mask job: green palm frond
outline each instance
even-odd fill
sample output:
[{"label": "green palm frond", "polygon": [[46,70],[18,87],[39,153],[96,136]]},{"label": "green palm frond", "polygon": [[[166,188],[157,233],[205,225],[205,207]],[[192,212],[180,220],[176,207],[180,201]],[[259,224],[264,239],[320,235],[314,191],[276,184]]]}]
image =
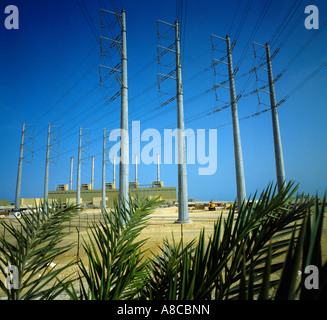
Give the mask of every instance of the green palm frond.
[{"label": "green palm frond", "polygon": [[172,236],[172,244],[165,238],[162,246],[159,246],[159,252],[155,254],[150,258],[148,260],[146,266],[147,273],[144,287],[142,288],[141,299],[158,300],[176,300],[180,291],[185,287],[185,279],[180,278],[179,274],[184,265],[188,265],[190,256],[194,250],[193,247],[195,240],[191,241],[185,246],[182,241],[176,242],[173,234]]},{"label": "green palm frond", "polygon": [[200,234],[199,238],[183,251],[180,244],[170,246],[167,242],[155,259],[156,263],[150,263],[148,281],[144,292],[148,294],[149,299],[157,298],[162,299],[232,299],[236,298],[243,299],[268,299],[270,289],[277,284],[276,280],[270,280],[270,274],[282,270],[284,264],[279,260],[287,251],[290,244],[298,239],[297,234],[305,214],[313,204],[313,200],[302,196],[294,196],[297,189],[293,182],[284,185],[280,192],[271,184],[262,192],[258,200],[252,199],[244,203],[237,214],[236,209],[236,204],[231,208],[226,221],[221,214],[214,226],[213,232],[205,246],[205,234],[204,229]]},{"label": "green palm frond", "polygon": [[94,223],[88,235],[87,239],[84,239],[83,246],[87,258],[87,262],[80,260],[78,264],[81,273],[80,280],[80,294],[73,288],[66,290],[72,299],[106,300],[129,299],[133,298],[140,290],[144,275],[145,263],[142,259],[143,255],[143,251],[142,247],[146,240],[139,240],[137,239],[141,231],[145,228],[145,224],[152,210],[162,203],[156,198],[143,202],[132,200],[130,197],[128,206],[121,205],[126,201],[120,203],[116,202],[112,211],[103,213],[103,222]]},{"label": "green palm frond", "polygon": [[[162,203],[155,198],[145,201],[129,199],[128,204],[124,201],[115,203],[113,210],[103,213],[102,221],[94,222],[83,240],[84,258],[61,267],[49,268],[49,264],[71,248],[73,244],[63,245],[65,223],[77,213],[77,206],[38,207],[33,214],[26,214],[16,221],[3,221],[1,225],[7,233],[0,235],[0,290],[10,299],[55,299],[61,292],[66,291],[71,299],[107,300],[112,299],[183,300],[238,299],[242,300],[293,299],[326,299],[327,291],[327,263],[322,264],[321,245],[323,221],[325,212],[326,196],[322,199],[301,195],[295,195],[298,187],[289,181],[278,193],[276,185],[270,184],[256,200],[257,193],[242,205],[237,212],[236,203],[230,209],[227,217],[220,215],[214,225],[212,235],[206,236],[205,229],[201,231],[198,238],[187,243],[182,239],[169,241],[165,239],[157,252],[147,259],[144,255],[146,239],[139,237],[146,224],[153,209]],[[308,290],[305,285],[306,276],[305,269],[308,265],[315,265],[319,271],[319,290]],[[7,266],[16,266],[18,270],[18,289],[7,289],[5,279],[8,275]],[[59,274],[75,263],[80,270],[77,284],[70,276],[62,278]]]},{"label": "green palm frond", "polygon": [[[15,276],[17,277],[17,288],[7,289],[5,281],[0,280],[0,287],[8,299],[19,300],[42,299],[54,299],[64,290],[61,282],[56,280],[57,276],[63,271],[67,269],[72,263],[61,267],[49,268],[50,264],[54,261],[61,255],[70,250],[73,244],[62,245],[62,240],[68,233],[63,231],[65,227],[65,223],[77,214],[77,207],[72,205],[65,207],[58,204],[51,207],[42,205],[33,210],[29,209],[30,213],[26,213],[22,214],[21,218],[11,222],[2,221],[0,225],[4,228],[5,232],[0,234],[0,272],[5,280],[8,276],[6,269],[7,266],[15,266],[18,272]],[[67,277],[64,282],[69,283]]]}]

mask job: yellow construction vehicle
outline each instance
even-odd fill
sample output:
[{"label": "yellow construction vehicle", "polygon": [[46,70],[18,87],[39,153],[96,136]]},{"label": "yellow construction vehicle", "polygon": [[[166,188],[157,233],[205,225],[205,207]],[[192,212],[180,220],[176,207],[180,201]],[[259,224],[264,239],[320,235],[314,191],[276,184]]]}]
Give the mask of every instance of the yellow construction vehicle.
[{"label": "yellow construction vehicle", "polygon": [[212,199],[209,203],[209,211],[215,211],[216,209],[215,203],[213,203]]}]

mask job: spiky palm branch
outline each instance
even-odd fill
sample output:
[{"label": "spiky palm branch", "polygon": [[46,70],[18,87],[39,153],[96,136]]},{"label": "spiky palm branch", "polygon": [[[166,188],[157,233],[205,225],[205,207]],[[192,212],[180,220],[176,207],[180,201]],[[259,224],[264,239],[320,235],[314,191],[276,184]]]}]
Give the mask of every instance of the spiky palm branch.
[{"label": "spiky palm branch", "polygon": [[180,277],[181,264],[184,260],[184,264],[187,265],[186,261],[188,261],[194,250],[195,239],[185,246],[183,246],[183,241],[175,242],[174,235],[172,235],[173,242],[171,243],[165,238],[162,246],[159,246],[159,253],[153,255],[146,265],[147,273],[145,279],[146,286],[142,287],[139,295],[140,299],[159,300],[175,300],[178,298],[180,282],[179,284]]},{"label": "spiky palm branch", "polygon": [[[18,290],[8,290],[4,282],[0,281],[1,288],[10,299],[53,299],[64,290],[68,293],[71,299],[170,299],[322,299],[326,299],[327,291],[327,262],[323,265],[321,259],[321,239],[326,197],[319,203],[318,197],[293,196],[297,189],[291,181],[279,192],[271,185],[263,191],[258,200],[253,199],[245,202],[238,212],[232,207],[226,219],[221,215],[216,222],[211,237],[206,237],[204,229],[200,234],[199,238],[186,244],[182,240],[178,242],[165,240],[158,253],[147,259],[143,257],[143,246],[146,240],[138,239],[153,208],[161,203],[154,199],[142,202],[129,200],[129,207],[123,207],[116,203],[114,209],[103,215],[103,222],[94,223],[83,243],[83,248],[86,254],[86,262],[79,259],[77,263],[80,270],[79,289],[72,285],[72,279],[68,278],[57,280],[57,275],[71,265],[49,270],[48,266],[59,255],[70,249],[71,245],[61,246],[61,240],[67,234],[63,232],[64,223],[75,214],[76,207],[45,210],[40,207],[33,215],[23,215],[22,220],[18,220],[19,227],[4,221],[3,226],[10,234],[14,241],[7,240],[2,233],[0,237],[0,271],[3,277],[8,276],[5,269],[8,264],[18,266]],[[306,265],[316,265],[319,271],[320,289],[310,291],[305,288],[305,269]],[[299,270],[302,270],[302,277],[297,276]]]},{"label": "spiky palm branch", "polygon": [[103,222],[94,223],[88,234],[87,239],[83,239],[83,248],[86,254],[86,262],[79,260],[78,265],[81,273],[79,284],[79,290],[72,286],[67,292],[72,299],[100,300],[121,299],[132,299],[143,284],[143,280],[145,269],[145,261],[142,261],[143,251],[142,247],[146,240],[136,240],[140,233],[145,227],[149,215],[153,209],[161,203],[157,198],[142,202],[133,200],[130,198],[128,207],[121,206],[127,202],[115,203],[113,211],[103,213]]},{"label": "spiky palm branch", "polygon": [[314,203],[312,198],[301,196],[293,197],[297,189],[291,181],[279,193],[270,185],[261,195],[258,201],[253,200],[245,202],[236,215],[235,206],[231,208],[226,222],[221,215],[214,227],[214,231],[207,244],[205,244],[205,231],[201,232],[198,240],[193,248],[191,244],[182,249],[181,243],[171,245],[166,241],[160,252],[149,261],[147,279],[146,284],[141,294],[141,299],[252,299],[256,298],[267,299],[269,292],[273,286],[278,284],[278,280],[271,280],[271,274],[282,270],[283,266],[282,256],[286,254],[290,246],[297,242],[303,219]]},{"label": "spiky palm branch", "polygon": [[[72,263],[60,267],[50,268],[50,264],[71,248],[73,244],[62,245],[62,240],[68,233],[64,231],[66,222],[76,215],[77,211],[77,207],[69,204],[66,208],[58,204],[51,207],[42,205],[37,207],[29,213],[23,213],[20,219],[16,219],[16,223],[4,221],[0,223],[5,232],[0,234],[0,273],[3,277],[0,281],[0,288],[9,300],[53,299],[57,297],[65,288],[64,283],[69,284],[70,280],[66,278],[60,281],[56,278],[61,272],[67,269]],[[17,272],[15,284],[16,288],[10,288],[6,282],[10,277],[7,266],[13,266]],[[10,235],[11,240],[8,240],[8,235]]]},{"label": "spiky palm branch", "polygon": [[[316,195],[313,213],[306,216],[301,227],[299,235],[299,240],[295,243],[294,239],[295,237],[294,233],[293,233],[291,242],[287,252],[281,277],[275,294],[273,299],[280,300],[291,300],[295,299],[308,300],[315,300],[319,299],[323,300],[327,300],[327,262],[322,263],[321,250],[321,244],[323,221],[326,203],[326,194],[319,204],[319,199]],[[305,272],[307,266],[313,266],[317,268],[318,272],[318,277],[319,289],[314,289],[306,288],[305,281],[308,276]],[[298,273],[301,269],[301,276],[298,280]],[[269,264],[270,260],[266,262]]]}]

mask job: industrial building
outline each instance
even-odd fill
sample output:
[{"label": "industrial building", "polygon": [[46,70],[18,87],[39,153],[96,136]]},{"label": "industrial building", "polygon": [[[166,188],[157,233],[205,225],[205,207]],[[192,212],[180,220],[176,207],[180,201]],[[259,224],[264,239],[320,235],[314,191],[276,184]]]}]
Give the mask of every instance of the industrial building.
[{"label": "industrial building", "polygon": [[3,206],[9,206],[10,204],[10,200],[0,200],[0,207]]},{"label": "industrial building", "polygon": [[[176,187],[164,187],[164,183],[160,179],[160,167],[158,159],[157,172],[157,179],[150,184],[141,186],[138,180],[137,163],[137,159],[136,157],[135,172],[135,180],[129,183],[129,193],[132,198],[141,200],[148,199],[158,196],[160,200],[169,201],[172,203],[177,202],[177,192]],[[92,176],[91,183],[80,184],[80,205],[87,207],[102,207],[102,189],[93,189],[94,183],[93,173]],[[77,203],[77,190],[72,190],[72,173],[71,175],[70,184],[59,184],[55,191],[48,191],[48,203],[57,202],[64,204],[73,203]],[[113,182],[106,183],[105,197],[106,201],[106,207],[112,207],[116,198],[117,201],[119,194],[119,189],[116,189],[115,168],[115,163],[113,169]],[[20,207],[27,207],[41,204],[45,200],[42,198],[20,198]],[[92,161],[92,173],[94,172],[94,161]],[[72,160],[71,162],[71,173],[72,171]]]},{"label": "industrial building", "polygon": [[[141,200],[158,196],[161,200],[175,202],[177,201],[177,194],[176,187],[163,187],[162,181],[157,184],[153,183],[151,186],[142,188],[133,186],[135,182],[130,183],[130,194],[132,198],[137,198]],[[85,184],[81,189],[81,203],[83,206],[102,207],[102,189],[91,189],[89,184]],[[71,203],[76,203],[76,190],[68,190],[68,185],[58,185],[57,190],[55,191],[49,191],[48,199],[49,203],[56,202],[60,202],[64,204]],[[111,207],[114,202],[114,198],[118,199],[119,189],[115,189],[112,183],[106,183],[106,207]],[[21,207],[39,205],[43,202],[43,198],[21,198]]]},{"label": "industrial building", "polygon": [[[176,187],[163,187],[162,181],[160,186],[153,184],[152,186],[144,188],[139,188],[137,183],[136,187],[134,182],[132,182],[129,189],[131,197],[140,199],[140,200],[157,196],[162,200],[174,202],[178,201],[177,200],[177,194]],[[102,189],[93,189],[89,188],[89,185],[84,185],[81,189],[81,196],[80,203],[84,205],[99,207],[103,206],[102,205]],[[76,190],[64,190],[60,189],[55,191],[49,191],[49,202],[56,201],[54,202],[69,203],[76,203]],[[119,189],[115,189],[113,185],[106,183],[106,207],[112,207],[115,198],[117,201],[119,194]]]}]

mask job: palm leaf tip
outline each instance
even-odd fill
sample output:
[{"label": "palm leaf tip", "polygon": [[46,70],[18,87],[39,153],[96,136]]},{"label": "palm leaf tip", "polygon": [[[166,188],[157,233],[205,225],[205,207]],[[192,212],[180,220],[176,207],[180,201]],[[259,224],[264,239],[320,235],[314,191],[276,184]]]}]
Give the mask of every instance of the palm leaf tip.
[{"label": "palm leaf tip", "polygon": [[[47,206],[47,209],[43,204],[32,211],[23,214],[19,220],[1,223],[5,231],[9,232],[12,240],[15,244],[11,244],[8,238],[1,234],[0,239],[2,246],[0,246],[1,259],[0,264],[5,265],[9,264],[18,266],[18,282],[16,290],[4,290],[9,299],[52,299],[63,290],[57,279],[58,274],[66,269],[69,265],[58,268],[48,268],[53,261],[66,252],[72,247],[73,244],[63,245],[62,241],[65,235],[64,229],[66,222],[76,215],[76,209],[73,205],[65,208],[61,206],[55,208]],[[4,269],[2,266],[1,271],[4,276]],[[1,286],[3,289],[3,281]]]}]

